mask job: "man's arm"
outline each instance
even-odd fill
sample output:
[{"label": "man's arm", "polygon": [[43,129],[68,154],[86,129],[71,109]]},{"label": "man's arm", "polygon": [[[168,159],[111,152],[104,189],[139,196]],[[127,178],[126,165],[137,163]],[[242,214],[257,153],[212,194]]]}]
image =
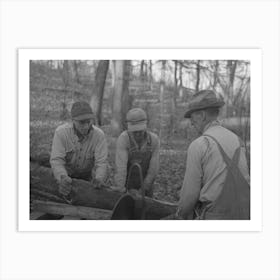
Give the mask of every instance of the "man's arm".
[{"label": "man's arm", "polygon": [[178,213],[182,218],[187,219],[192,213],[197,202],[199,198],[201,187],[203,174],[202,170],[201,161],[201,157],[202,149],[198,142],[194,141],[190,146],[188,150],[186,168],[185,175],[182,188],[181,190],[179,204],[178,209]]},{"label": "man's arm", "polygon": [[151,161],[150,159],[149,169],[148,169],[146,178],[144,180],[144,185],[148,186],[152,186],[151,185],[155,179],[156,175],[157,176],[159,169],[159,158],[160,142],[158,137],[156,136],[157,137],[153,138],[154,142],[154,148],[152,154]]},{"label": "man's arm", "polygon": [[63,135],[57,130],[56,129],[53,140],[51,153],[50,162],[54,176],[59,183],[61,180],[61,176],[63,175],[68,176],[65,166],[65,159],[66,153],[64,143]]},{"label": "man's arm", "polygon": [[104,182],[106,178],[107,172],[107,167],[108,149],[107,142],[105,136],[103,132],[102,133],[99,137],[97,145],[96,145],[94,153],[95,153],[95,158],[96,174],[95,179],[99,181],[100,182]]},{"label": "man's arm", "polygon": [[121,190],[125,188],[126,179],[127,173],[127,169],[128,155],[126,134],[121,134],[118,139],[117,141],[116,148],[116,152],[115,163],[116,167],[115,182],[117,188]]}]

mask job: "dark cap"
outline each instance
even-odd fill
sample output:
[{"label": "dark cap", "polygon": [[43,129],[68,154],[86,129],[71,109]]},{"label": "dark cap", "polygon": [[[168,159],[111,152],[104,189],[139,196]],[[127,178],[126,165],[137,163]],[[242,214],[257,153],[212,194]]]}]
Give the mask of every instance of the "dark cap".
[{"label": "dark cap", "polygon": [[185,113],[184,117],[186,118],[190,118],[193,112],[209,108],[219,108],[223,106],[225,104],[223,100],[217,97],[214,91],[210,90],[202,90],[193,95],[193,96],[190,101],[187,105],[187,110]]},{"label": "dark cap", "polygon": [[90,106],[87,102],[83,101],[78,101],[73,104],[71,111],[71,116],[73,120],[81,120],[90,119],[94,118],[94,115],[92,110]]}]

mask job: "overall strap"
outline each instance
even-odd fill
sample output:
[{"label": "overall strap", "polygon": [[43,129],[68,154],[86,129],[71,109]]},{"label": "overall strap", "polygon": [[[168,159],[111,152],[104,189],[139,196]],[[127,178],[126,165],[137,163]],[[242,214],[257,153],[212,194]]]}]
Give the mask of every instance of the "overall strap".
[{"label": "overall strap", "polygon": [[[132,132],[127,132],[127,133],[129,137],[130,147],[129,149],[132,150],[140,150],[141,148],[140,144],[139,146],[135,139]],[[152,141],[150,133],[147,130],[146,132],[146,136],[145,134],[146,140],[146,144],[148,148],[149,146],[149,149],[152,145]]]},{"label": "overall strap", "polygon": [[[240,156],[241,146],[239,146],[236,150],[232,159],[230,159],[228,155],[227,155],[222,147],[215,137],[212,136],[208,134],[204,134],[204,136],[209,137],[216,143],[225,162],[227,166],[228,167],[229,167],[233,164],[235,164],[237,167],[239,160]],[[240,143],[240,139],[238,137],[239,141]]]},{"label": "overall strap", "polygon": [[134,140],[133,133],[131,132],[127,132],[129,139],[130,146],[129,149],[132,150],[137,149],[138,151],[138,143],[137,145],[135,138]]},{"label": "overall strap", "polygon": [[241,141],[240,137],[238,137],[239,143],[240,144],[239,149],[238,147],[235,153],[233,158],[233,162],[237,165],[238,165],[240,157],[241,149],[244,148],[244,144],[242,140]]},{"label": "overall strap", "polygon": [[[235,151],[234,155],[231,160],[218,141],[213,136],[209,135],[204,136],[211,138],[217,145],[227,167],[227,174],[225,180],[224,185],[220,193],[215,201],[213,201],[211,208],[208,212],[209,218],[214,212],[214,218],[216,213],[223,213],[223,217],[227,219],[234,220],[239,220],[250,219],[250,186],[241,172],[238,165],[242,144],[239,139],[239,141],[241,144]],[[209,209],[205,209],[204,216],[207,211]]]},{"label": "overall strap", "polygon": [[147,146],[150,147],[152,146],[152,139],[151,134],[147,131],[146,130],[147,138]]}]

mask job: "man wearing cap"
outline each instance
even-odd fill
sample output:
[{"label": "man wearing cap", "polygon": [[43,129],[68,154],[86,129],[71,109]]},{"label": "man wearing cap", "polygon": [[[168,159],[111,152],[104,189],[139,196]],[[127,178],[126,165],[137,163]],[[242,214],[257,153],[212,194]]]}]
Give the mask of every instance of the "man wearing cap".
[{"label": "man wearing cap", "polygon": [[71,111],[72,122],[61,125],[56,129],[53,140],[50,162],[54,175],[59,184],[59,189],[60,193],[66,196],[70,193],[72,178],[76,178],[94,182],[95,187],[99,187],[105,180],[107,169],[107,157],[108,151],[105,136],[102,130],[95,126],[93,124],[94,115],[90,106],[87,102],[79,101],[73,104]]},{"label": "man wearing cap", "polygon": [[116,151],[116,157],[115,161],[116,165],[115,183],[116,185],[115,190],[124,191],[127,189],[134,189],[139,190],[141,186],[139,174],[139,169],[135,168],[134,164],[137,163],[141,166],[143,181],[143,188],[144,186],[146,196],[152,197],[153,193],[153,183],[158,172],[159,168],[159,151],[160,143],[157,135],[147,130],[147,115],[141,108],[133,108],[128,112],[126,117],[127,125],[127,130],[121,133],[117,140]]},{"label": "man wearing cap", "polygon": [[[219,220],[236,219],[228,213],[230,213],[243,205],[242,207],[249,208],[249,175],[247,163],[245,155],[245,150],[237,135],[225,128],[221,126],[217,119],[220,109],[224,104],[223,100],[219,99],[213,91],[209,90],[202,90],[195,94],[188,105],[184,118],[189,118],[192,124],[201,136],[192,142],[188,149],[185,175],[181,191],[177,215],[184,219],[212,219]],[[225,160],[226,156],[230,161],[237,163],[234,177],[239,171],[239,179],[243,182],[240,184],[234,184],[235,180],[228,181],[227,179],[229,168]],[[237,197],[240,197],[241,205],[236,205],[239,203]],[[229,209],[227,205],[231,205],[231,207],[236,209]]]}]

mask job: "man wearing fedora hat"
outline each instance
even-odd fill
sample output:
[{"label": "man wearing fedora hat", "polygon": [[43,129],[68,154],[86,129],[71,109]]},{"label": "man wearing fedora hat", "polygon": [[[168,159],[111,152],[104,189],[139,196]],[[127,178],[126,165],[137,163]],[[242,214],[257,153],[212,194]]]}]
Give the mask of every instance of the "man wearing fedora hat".
[{"label": "man wearing fedora hat", "polygon": [[61,125],[56,129],[53,140],[50,161],[53,173],[59,184],[59,191],[62,195],[66,196],[70,193],[72,178],[76,178],[94,182],[95,187],[99,187],[105,180],[107,169],[107,153],[108,155],[107,145],[104,133],[101,129],[93,125],[94,115],[90,106],[87,102],[79,101],[73,104],[71,111],[72,122]]},{"label": "man wearing fedora hat", "polygon": [[224,105],[224,101],[216,97],[216,94],[210,90],[202,90],[195,94],[189,103],[185,114],[185,118],[189,118],[192,124],[201,136],[194,140],[190,145],[188,149],[185,175],[181,191],[177,215],[184,219],[213,219],[217,220],[240,219],[249,219],[250,204],[249,175],[244,146],[238,136],[229,130],[221,126],[217,118],[219,114],[219,109]]},{"label": "man wearing fedora hat", "polygon": [[160,143],[157,135],[147,130],[147,116],[144,110],[140,108],[133,108],[128,112],[126,117],[127,125],[127,130],[121,133],[117,140],[116,151],[116,168],[115,181],[116,187],[113,189],[124,192],[126,189],[134,189],[139,190],[141,186],[139,170],[132,167],[135,163],[139,164],[141,168],[144,186],[146,195],[152,197],[153,193],[153,183],[158,172],[159,168],[159,151]]}]

